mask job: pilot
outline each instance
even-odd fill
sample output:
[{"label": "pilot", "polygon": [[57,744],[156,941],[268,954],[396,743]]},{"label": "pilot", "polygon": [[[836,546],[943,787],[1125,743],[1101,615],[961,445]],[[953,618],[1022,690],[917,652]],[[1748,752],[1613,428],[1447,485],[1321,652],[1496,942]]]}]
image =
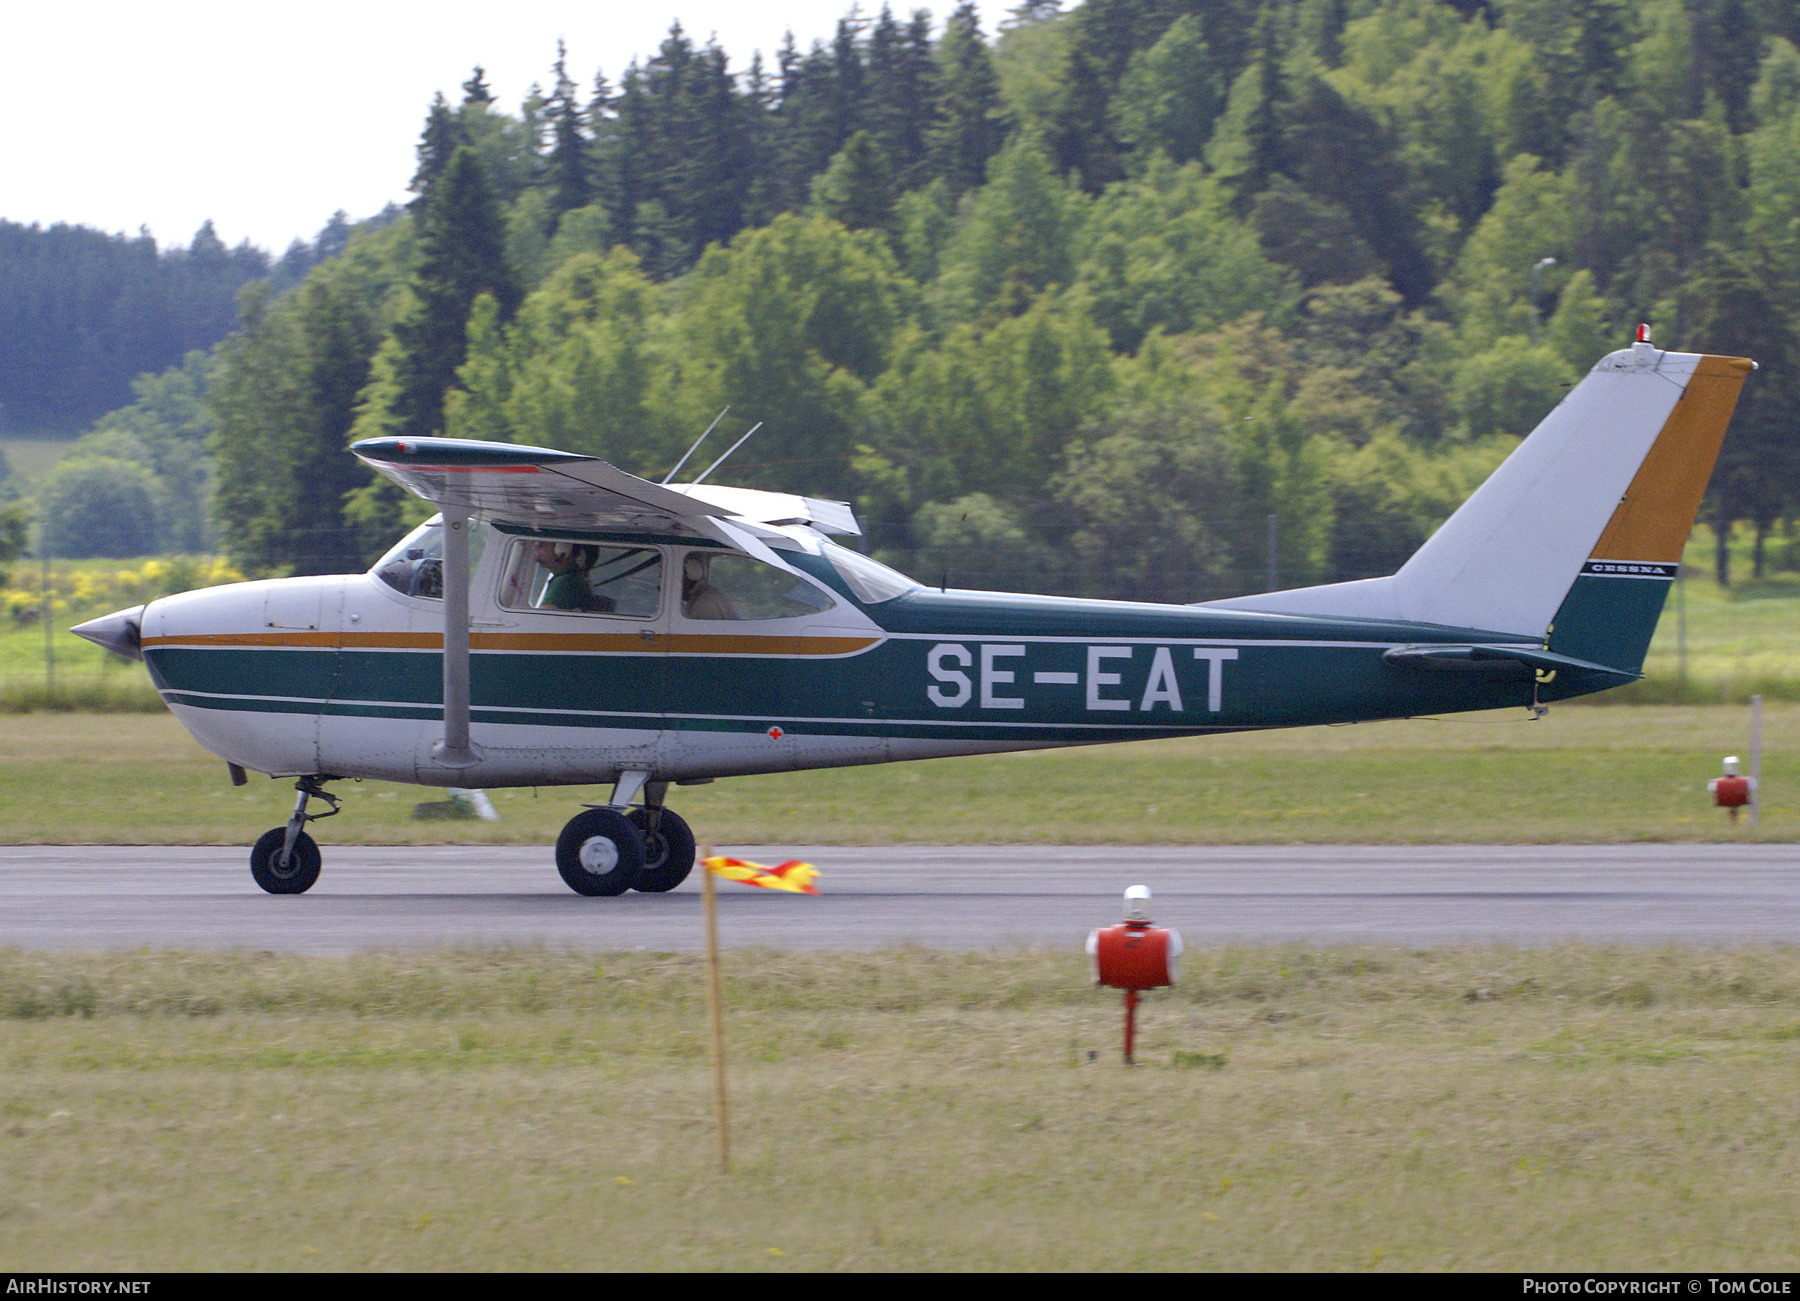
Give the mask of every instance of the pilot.
[{"label": "pilot", "polygon": [[684,562],[682,598],[684,616],[696,620],[735,620],[741,617],[733,602],[708,581],[709,559],[698,554],[689,554]]},{"label": "pilot", "polygon": [[595,594],[590,586],[588,574],[598,556],[596,548],[563,542],[539,541],[534,548],[534,560],[552,574],[539,603],[541,607],[590,612],[606,612],[612,608],[611,602]]}]

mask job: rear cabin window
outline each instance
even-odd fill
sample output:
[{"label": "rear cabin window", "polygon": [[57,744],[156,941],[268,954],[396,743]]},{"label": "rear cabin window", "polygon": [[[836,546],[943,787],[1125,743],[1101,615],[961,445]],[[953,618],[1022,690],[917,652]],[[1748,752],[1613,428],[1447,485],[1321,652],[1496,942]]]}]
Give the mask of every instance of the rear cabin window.
[{"label": "rear cabin window", "polygon": [[820,589],[795,574],[747,556],[714,552],[690,551],[682,564],[682,613],[688,619],[700,621],[773,620],[802,617],[834,608],[834,601]]}]

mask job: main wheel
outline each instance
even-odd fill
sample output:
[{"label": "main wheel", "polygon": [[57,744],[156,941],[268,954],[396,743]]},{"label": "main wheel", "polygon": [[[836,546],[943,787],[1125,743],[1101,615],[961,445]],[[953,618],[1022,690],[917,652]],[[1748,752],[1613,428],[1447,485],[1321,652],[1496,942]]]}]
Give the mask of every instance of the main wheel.
[{"label": "main wheel", "polygon": [[286,827],[277,827],[265,833],[253,847],[250,860],[251,871],[256,882],[264,891],[274,894],[300,894],[308,890],[317,880],[321,869],[321,854],[314,840],[303,831],[296,836],[290,861],[285,865],[279,862],[286,835]]},{"label": "main wheel", "polygon": [[683,819],[668,809],[662,809],[657,816],[657,830],[653,834],[649,829],[650,817],[647,809],[639,805],[630,809],[626,816],[642,835],[645,842],[645,865],[634,888],[641,892],[666,892],[674,889],[688,877],[695,863],[696,851],[695,836]]},{"label": "main wheel", "polygon": [[622,894],[636,884],[645,864],[645,842],[640,832],[625,815],[611,808],[595,808],[578,815],[565,826],[557,841],[556,862],[563,880],[577,893],[590,896],[610,896]]}]

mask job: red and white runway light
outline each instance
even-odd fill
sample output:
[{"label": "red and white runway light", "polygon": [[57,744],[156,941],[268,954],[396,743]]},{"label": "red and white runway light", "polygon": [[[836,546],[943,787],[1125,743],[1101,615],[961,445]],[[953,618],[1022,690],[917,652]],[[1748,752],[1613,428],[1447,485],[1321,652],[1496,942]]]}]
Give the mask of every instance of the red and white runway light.
[{"label": "red and white runway light", "polygon": [[1124,990],[1124,1063],[1133,1064],[1135,1013],[1141,990],[1172,985],[1177,978],[1182,942],[1177,931],[1152,925],[1149,918],[1150,889],[1137,884],[1124,891],[1125,920],[1114,926],[1090,932],[1085,949],[1092,960],[1095,984]]},{"label": "red and white runway light", "polygon": [[1754,809],[1756,793],[1756,778],[1741,776],[1739,759],[1736,755],[1724,758],[1722,775],[1709,780],[1708,789],[1712,795],[1715,806],[1728,808],[1731,822],[1737,823],[1740,808],[1750,806]]}]

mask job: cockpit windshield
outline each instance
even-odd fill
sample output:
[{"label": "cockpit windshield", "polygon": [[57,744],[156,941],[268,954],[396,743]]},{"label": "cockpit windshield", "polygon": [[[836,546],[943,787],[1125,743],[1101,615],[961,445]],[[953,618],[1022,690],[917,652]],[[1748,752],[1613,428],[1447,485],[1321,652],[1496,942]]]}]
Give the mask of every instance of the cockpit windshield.
[{"label": "cockpit windshield", "polygon": [[874,604],[893,599],[916,589],[920,586],[915,580],[869,557],[832,542],[826,541],[821,544],[821,550],[834,569],[860,600],[867,604]]}]

